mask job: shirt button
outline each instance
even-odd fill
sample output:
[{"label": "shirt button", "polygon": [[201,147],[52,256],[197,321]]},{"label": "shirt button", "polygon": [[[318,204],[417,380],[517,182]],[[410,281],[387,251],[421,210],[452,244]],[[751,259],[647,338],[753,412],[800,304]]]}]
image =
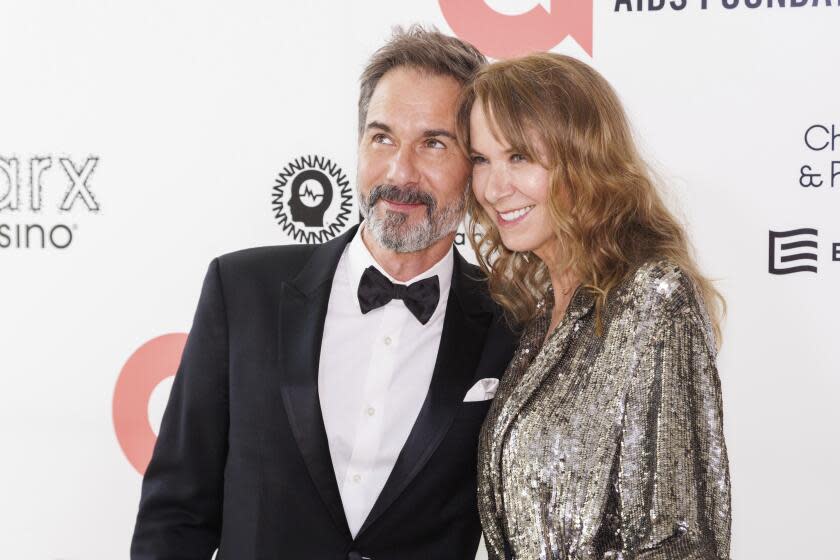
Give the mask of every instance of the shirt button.
[{"label": "shirt button", "polygon": [[358,483],[361,481],[361,477],[359,474],[355,474],[353,477],[353,482]]},{"label": "shirt button", "polygon": [[374,416],[375,414],[375,408],[373,407],[368,407],[366,411],[369,417],[370,416]]},{"label": "shirt button", "polygon": [[392,343],[392,341],[391,337],[387,336],[384,339],[384,343],[387,347],[388,346]]}]

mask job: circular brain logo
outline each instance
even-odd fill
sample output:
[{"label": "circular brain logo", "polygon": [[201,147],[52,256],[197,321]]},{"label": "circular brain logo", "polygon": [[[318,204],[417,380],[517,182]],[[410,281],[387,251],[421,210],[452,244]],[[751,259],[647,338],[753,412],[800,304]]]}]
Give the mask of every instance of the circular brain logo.
[{"label": "circular brain logo", "polygon": [[145,471],[151,458],[156,439],[156,435],[149,418],[149,404],[156,389],[168,381],[175,373],[179,365],[187,337],[187,333],[173,333],[157,337],[145,343],[133,353],[122,368],[115,388],[112,406],[113,421],[118,441],[125,455],[134,468],[142,475]]},{"label": "circular brain logo", "polygon": [[293,222],[303,223],[307,227],[323,227],[324,215],[329,208],[333,198],[333,189],[330,179],[324,172],[317,169],[309,169],[296,175],[292,182],[292,190],[288,205]]},{"label": "circular brain logo", "polygon": [[279,172],[272,190],[272,205],[276,222],[290,238],[303,243],[322,243],[341,234],[349,223],[352,210],[353,193],[345,173],[334,163],[322,156],[311,155],[298,158],[290,162]]},{"label": "circular brain logo", "polygon": [[[484,0],[440,0],[439,4],[445,19],[456,35],[474,45],[486,55],[495,58],[508,58],[538,51],[549,51],[570,35],[591,57],[593,38],[593,0],[539,0],[527,12],[516,14],[504,13],[498,9],[494,9]],[[500,4],[499,0],[494,0],[493,5]]]}]

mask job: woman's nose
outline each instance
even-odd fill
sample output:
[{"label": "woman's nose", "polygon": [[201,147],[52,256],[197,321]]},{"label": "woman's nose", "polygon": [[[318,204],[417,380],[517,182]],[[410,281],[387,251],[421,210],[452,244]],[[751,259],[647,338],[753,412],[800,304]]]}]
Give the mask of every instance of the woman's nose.
[{"label": "woman's nose", "polygon": [[484,197],[490,204],[494,204],[512,193],[514,189],[513,188],[510,175],[505,168],[494,168],[491,166],[487,175]]}]

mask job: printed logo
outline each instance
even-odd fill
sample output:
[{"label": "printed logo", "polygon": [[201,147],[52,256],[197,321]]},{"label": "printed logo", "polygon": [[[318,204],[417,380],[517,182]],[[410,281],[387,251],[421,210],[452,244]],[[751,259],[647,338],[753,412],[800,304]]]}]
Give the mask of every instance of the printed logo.
[{"label": "printed logo", "polygon": [[156,439],[149,417],[149,404],[156,387],[175,374],[181,359],[187,337],[187,333],[174,333],[157,337],[145,343],[133,353],[121,370],[115,389],[112,406],[112,413],[115,431],[119,443],[125,455],[131,464],[140,474],[144,474],[152,455]]},{"label": "printed logo", "polygon": [[471,43],[488,56],[495,58],[507,58],[539,51],[548,51],[560,44],[566,37],[572,37],[591,57],[593,52],[593,0],[541,0],[527,12],[511,15],[490,7],[485,0],[439,0],[444,18],[457,36]]},{"label": "printed logo", "polygon": [[818,231],[809,227],[781,232],[769,231],[769,273],[779,275],[801,272],[817,272],[816,263],[818,259],[817,254],[818,243],[817,239]]},{"label": "printed logo", "polygon": [[330,240],[343,232],[349,225],[353,202],[353,193],[345,173],[334,163],[324,156],[311,155],[298,158],[286,165],[276,178],[272,191],[272,202],[275,220],[286,235],[300,243],[320,243]]},{"label": "printed logo", "polygon": [[[818,7],[833,7],[830,0],[742,0],[711,0],[712,9],[723,9],[731,11],[741,8],[754,11],[758,9],[776,8],[783,9],[787,8]],[[710,8],[710,0],[615,0],[614,12],[618,12],[623,10],[629,12],[657,12],[667,9],[675,11],[681,11],[689,7],[706,11]]]},{"label": "printed logo", "polygon": [[[15,157],[7,158],[0,156],[0,249],[66,249],[72,244],[78,224],[55,220],[41,219],[45,214],[64,216],[81,208],[89,213],[99,213],[100,207],[91,185],[91,179],[99,161],[99,157],[89,156],[83,162],[75,163],[72,158],[48,155],[31,157],[27,162]],[[28,172],[28,193],[23,190],[21,176]]]},{"label": "printed logo", "polygon": [[[833,124],[829,125],[817,123],[808,127],[805,131],[803,140],[805,146],[809,152],[809,163],[800,165],[799,174],[799,185],[804,188],[817,189],[824,186],[834,187],[840,184],[840,160],[836,154],[840,151],[840,127]],[[822,162],[816,159],[821,156]]]}]

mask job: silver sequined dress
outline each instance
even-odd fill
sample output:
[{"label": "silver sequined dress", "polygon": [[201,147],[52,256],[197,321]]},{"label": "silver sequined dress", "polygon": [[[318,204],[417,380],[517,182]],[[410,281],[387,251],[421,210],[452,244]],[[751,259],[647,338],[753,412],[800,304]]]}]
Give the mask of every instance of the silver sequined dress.
[{"label": "silver sequined dress", "polygon": [[594,299],[586,290],[577,289],[560,324],[543,345],[552,311],[544,305],[540,316],[527,326],[518,349],[500,385],[481,433],[479,456],[479,507],[489,558],[605,560],[649,560],[728,559],[730,543],[730,481],[722,425],[722,401],[715,361],[715,344],[706,312],[695,286],[679,268],[665,261],[646,263],[611,293],[603,312],[601,336],[595,334]]}]

